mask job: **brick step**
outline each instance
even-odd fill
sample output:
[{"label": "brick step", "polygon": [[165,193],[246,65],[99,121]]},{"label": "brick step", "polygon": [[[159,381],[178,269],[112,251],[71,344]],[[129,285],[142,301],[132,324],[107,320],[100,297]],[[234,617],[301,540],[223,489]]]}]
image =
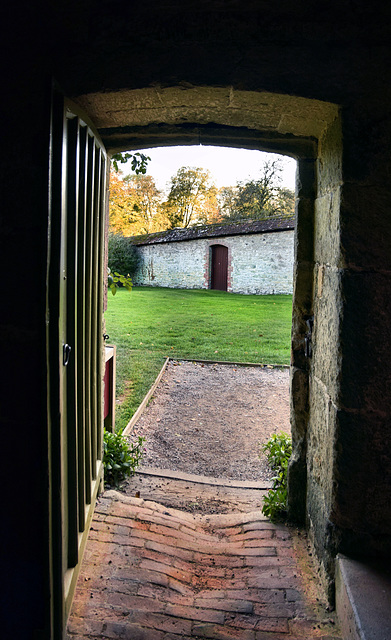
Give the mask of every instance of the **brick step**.
[{"label": "brick step", "polygon": [[187,640],[201,638],[216,640],[329,640],[340,640],[338,630],[326,609],[319,606],[317,598],[309,598],[307,586],[308,576],[304,579],[300,568],[304,542],[293,529],[270,523],[257,511],[210,514],[193,514],[150,500],[123,494],[117,491],[106,491],[98,500],[68,625],[68,640]]}]

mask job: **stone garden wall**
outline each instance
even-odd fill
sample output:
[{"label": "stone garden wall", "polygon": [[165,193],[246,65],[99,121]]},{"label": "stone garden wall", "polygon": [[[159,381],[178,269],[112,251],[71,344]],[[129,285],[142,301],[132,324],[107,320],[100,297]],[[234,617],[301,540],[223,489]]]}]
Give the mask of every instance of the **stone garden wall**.
[{"label": "stone garden wall", "polygon": [[141,245],[137,247],[140,257],[140,265],[133,279],[134,285],[195,289],[210,288],[211,264],[211,246],[217,244],[228,246],[228,291],[235,293],[252,294],[291,294],[293,287],[293,258],[294,230],[286,230],[259,234],[238,235]]}]

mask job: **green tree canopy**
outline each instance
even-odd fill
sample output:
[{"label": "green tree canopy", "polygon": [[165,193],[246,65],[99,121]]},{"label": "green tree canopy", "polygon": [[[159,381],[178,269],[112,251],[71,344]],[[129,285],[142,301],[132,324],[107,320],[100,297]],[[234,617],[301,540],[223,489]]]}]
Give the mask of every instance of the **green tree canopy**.
[{"label": "green tree canopy", "polygon": [[136,248],[131,242],[130,240],[119,233],[109,233],[108,242],[108,266],[112,273],[118,272],[127,276],[132,276],[136,270],[139,260]]},{"label": "green tree canopy", "polygon": [[223,187],[219,193],[219,200],[220,212],[224,220],[262,219],[279,215],[292,215],[294,210],[294,191],[277,186],[280,180],[281,165],[279,160],[265,162],[261,170],[260,178],[237,183],[236,187]]},{"label": "green tree canopy", "polygon": [[171,187],[166,204],[166,210],[171,228],[178,227],[187,227],[192,224],[199,222],[204,222],[208,215],[207,213],[211,206],[211,201],[215,201],[217,206],[216,195],[216,187],[212,184],[210,172],[201,168],[191,167],[181,167],[171,179]]},{"label": "green tree canopy", "polygon": [[238,194],[236,200],[236,207],[239,214],[244,218],[249,217],[255,219],[271,216],[275,214],[275,198],[277,191],[277,184],[280,179],[281,166],[278,160],[265,162],[260,176],[258,180],[251,180],[244,183],[238,183]]}]

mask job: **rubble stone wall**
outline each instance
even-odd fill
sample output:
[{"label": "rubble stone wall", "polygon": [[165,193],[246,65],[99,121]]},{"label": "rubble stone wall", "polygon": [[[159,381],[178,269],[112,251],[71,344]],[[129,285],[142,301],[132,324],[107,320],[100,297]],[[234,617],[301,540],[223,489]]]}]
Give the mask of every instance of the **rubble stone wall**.
[{"label": "rubble stone wall", "polygon": [[211,246],[217,244],[228,246],[228,291],[235,293],[252,294],[291,294],[293,286],[293,254],[294,230],[288,230],[274,233],[229,236],[210,239],[197,239],[192,241],[150,244],[139,246],[140,264],[133,280],[135,285],[194,289],[210,288]]}]

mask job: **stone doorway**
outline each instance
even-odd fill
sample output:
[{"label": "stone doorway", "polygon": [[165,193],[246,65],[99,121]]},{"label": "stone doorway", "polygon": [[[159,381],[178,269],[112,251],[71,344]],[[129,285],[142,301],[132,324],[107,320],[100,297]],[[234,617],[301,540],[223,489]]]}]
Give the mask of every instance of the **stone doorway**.
[{"label": "stone doorway", "polygon": [[[333,546],[327,538],[323,524],[328,518],[328,503],[322,492],[317,490],[318,477],[322,475],[322,488],[330,485],[333,472],[326,440],[337,427],[335,415],[331,415],[327,433],[318,429],[323,423],[318,410],[334,393],[329,384],[329,378],[338,379],[338,359],[334,356],[340,342],[340,317],[336,315],[325,331],[322,323],[328,315],[328,308],[323,305],[329,295],[333,299],[340,294],[336,281],[338,273],[329,263],[329,253],[337,242],[339,230],[339,211],[341,176],[341,124],[338,105],[296,97],[224,88],[202,87],[175,87],[153,88],[83,95],[76,98],[81,107],[85,108],[98,128],[109,153],[130,149],[135,150],[174,144],[210,144],[285,153],[296,158],[298,162],[296,197],[296,225],[293,311],[292,324],[291,410],[294,451],[289,476],[289,510],[291,518],[303,524],[307,522],[313,530],[313,540],[332,594],[333,586]],[[305,354],[304,346],[308,331],[306,320],[314,315],[312,362]],[[312,461],[320,464],[319,472],[313,473]],[[330,202],[335,203],[330,221]],[[324,243],[326,226],[329,244]],[[309,391],[311,377],[314,383]],[[307,468],[312,471],[307,478]]]}]

